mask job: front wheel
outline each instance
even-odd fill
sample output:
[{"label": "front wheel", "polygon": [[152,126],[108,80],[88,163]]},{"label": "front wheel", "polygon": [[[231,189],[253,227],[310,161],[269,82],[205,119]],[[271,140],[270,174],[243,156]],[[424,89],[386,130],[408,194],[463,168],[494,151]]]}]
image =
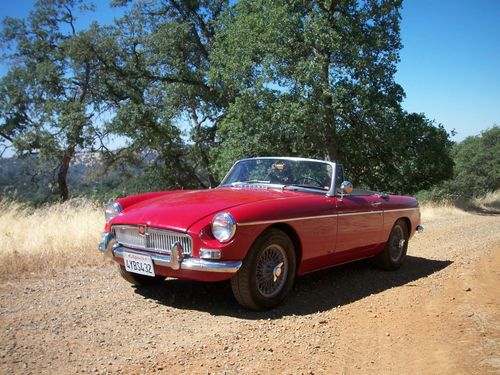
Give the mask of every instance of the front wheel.
[{"label": "front wheel", "polygon": [[231,280],[232,289],[236,299],[241,305],[254,310],[265,310],[276,306],[283,301],[289,292],[294,282],[296,266],[296,258],[293,244],[289,237],[281,230],[273,229],[269,229],[260,236],[251,248],[244,261],[242,266]]},{"label": "front wheel", "polygon": [[381,268],[387,270],[395,270],[401,267],[406,257],[409,237],[407,225],[403,220],[399,220],[394,224],[384,250],[374,258],[375,264]]},{"label": "front wheel", "polygon": [[159,276],[154,277],[133,273],[126,270],[124,266],[118,264],[119,272],[123,279],[136,286],[150,286],[155,285],[161,283],[165,280],[165,277]]}]

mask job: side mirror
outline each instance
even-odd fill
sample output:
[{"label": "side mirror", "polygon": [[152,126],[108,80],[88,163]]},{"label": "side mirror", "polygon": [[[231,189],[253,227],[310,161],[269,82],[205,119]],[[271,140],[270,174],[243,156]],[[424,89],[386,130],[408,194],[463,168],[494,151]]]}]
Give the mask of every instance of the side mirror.
[{"label": "side mirror", "polygon": [[339,191],[340,195],[340,199],[343,199],[343,196],[351,193],[353,189],[353,186],[351,182],[347,181],[343,181],[340,186]]}]

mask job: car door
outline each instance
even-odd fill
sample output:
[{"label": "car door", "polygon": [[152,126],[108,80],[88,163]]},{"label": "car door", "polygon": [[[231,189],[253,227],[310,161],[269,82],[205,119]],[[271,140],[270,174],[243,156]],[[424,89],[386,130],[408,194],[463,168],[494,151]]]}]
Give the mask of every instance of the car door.
[{"label": "car door", "polygon": [[346,258],[346,261],[352,259],[370,254],[380,243],[383,227],[383,212],[381,208],[382,200],[379,196],[367,191],[358,191],[354,190],[352,194],[347,195],[342,198],[337,197],[336,208],[338,215],[338,226],[336,242],[336,257]]}]

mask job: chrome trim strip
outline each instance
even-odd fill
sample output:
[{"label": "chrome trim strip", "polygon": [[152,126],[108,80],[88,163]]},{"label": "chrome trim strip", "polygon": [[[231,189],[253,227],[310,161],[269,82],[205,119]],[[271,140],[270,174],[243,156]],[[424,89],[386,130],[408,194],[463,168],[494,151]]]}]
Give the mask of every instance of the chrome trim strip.
[{"label": "chrome trim strip", "polygon": [[339,215],[337,214],[334,214],[330,215],[326,215],[316,216],[304,217],[285,219],[279,220],[275,220],[259,221],[243,223],[237,223],[237,226],[246,226],[255,225],[268,224],[284,222],[291,222],[295,221],[308,220],[319,219],[336,217]]},{"label": "chrome trim strip", "polygon": [[406,211],[410,211],[417,210],[421,209],[418,207],[413,208],[399,209],[384,210],[384,212],[389,212]]},{"label": "chrome trim strip", "polygon": [[361,212],[345,213],[339,213],[338,216],[352,216],[368,214],[379,214],[384,212],[382,210],[378,210],[376,211],[365,211]]},{"label": "chrome trim strip", "polygon": [[325,215],[302,217],[294,218],[278,220],[257,221],[251,222],[241,223],[237,223],[237,226],[244,226],[257,225],[268,224],[306,220],[329,218],[341,216],[351,216],[369,214],[378,214],[386,212],[407,211],[413,210],[417,210],[420,208],[410,208],[406,209],[381,210],[374,211],[352,212],[345,213],[341,213],[329,215]]},{"label": "chrome trim strip", "polygon": [[196,271],[215,272],[236,273],[242,264],[242,261],[210,261],[194,258],[182,258],[177,260],[180,268],[176,268],[176,262],[172,260],[170,255],[163,255],[143,252],[135,251],[135,250],[123,247],[118,247],[113,250],[113,255],[119,258],[123,258],[123,253],[126,252],[141,255],[146,255],[150,256],[154,264],[156,265],[168,267],[175,269],[181,269]]},{"label": "chrome trim strip", "polygon": [[181,269],[191,270],[196,271],[221,272],[232,273],[236,273],[242,265],[242,261],[219,261],[215,262],[213,261],[209,261],[193,258],[187,258],[182,261],[181,265]]}]

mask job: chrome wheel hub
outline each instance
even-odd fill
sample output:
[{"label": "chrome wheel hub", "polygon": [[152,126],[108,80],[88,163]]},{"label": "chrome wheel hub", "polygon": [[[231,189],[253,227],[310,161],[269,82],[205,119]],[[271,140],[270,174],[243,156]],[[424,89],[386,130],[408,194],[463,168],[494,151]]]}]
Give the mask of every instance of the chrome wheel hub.
[{"label": "chrome wheel hub", "polygon": [[394,231],[391,235],[389,242],[389,253],[391,258],[393,262],[398,262],[403,255],[406,242],[405,236],[403,231],[401,227],[397,226]]},{"label": "chrome wheel hub", "polygon": [[258,290],[264,297],[271,298],[279,294],[285,285],[288,271],[288,260],[284,248],[276,244],[272,244],[265,248],[260,254],[256,262],[256,282]]},{"label": "chrome wheel hub", "polygon": [[276,282],[281,275],[282,274],[282,270],[283,262],[280,263],[274,267],[273,272],[273,281]]}]

